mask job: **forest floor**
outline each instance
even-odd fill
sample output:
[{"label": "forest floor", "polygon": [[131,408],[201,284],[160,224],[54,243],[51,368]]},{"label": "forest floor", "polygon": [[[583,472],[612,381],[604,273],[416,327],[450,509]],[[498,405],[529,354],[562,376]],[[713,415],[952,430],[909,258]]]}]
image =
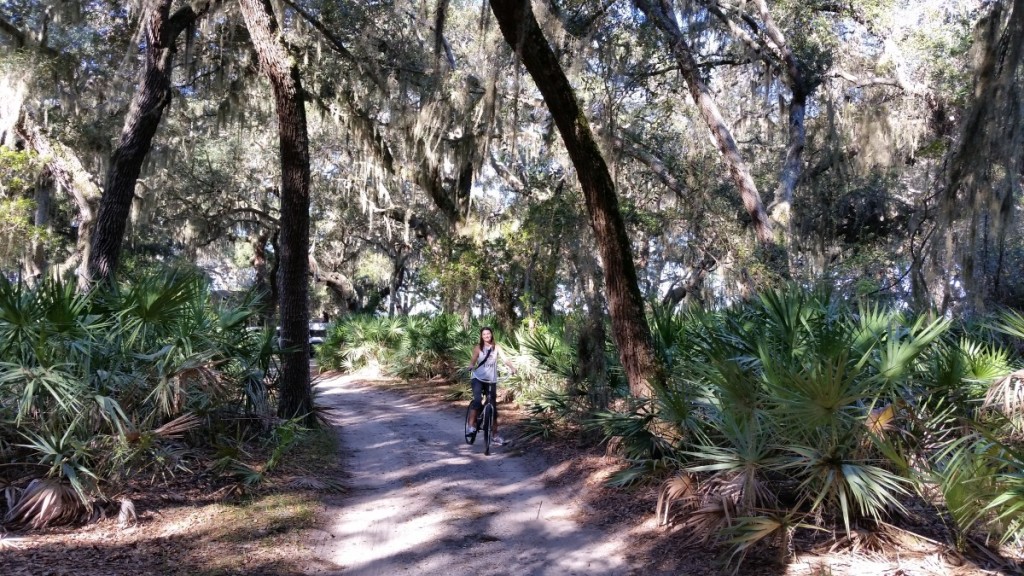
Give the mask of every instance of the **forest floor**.
[{"label": "forest floor", "polygon": [[[784,565],[775,563],[773,550],[753,550],[739,567],[722,564],[723,549],[688,541],[684,531],[657,526],[653,513],[659,487],[653,485],[609,489],[605,481],[623,466],[621,460],[597,447],[566,438],[514,442],[485,458],[479,443],[469,447],[456,439],[466,400],[452,398],[459,388],[446,383],[324,376],[317,388],[339,433],[315,436],[297,449],[263,487],[244,494],[194,478],[175,480],[125,494],[134,502],[140,521],[120,529],[115,517],[85,526],[7,534],[0,539],[0,574],[9,575],[261,574],[286,576],[304,574],[432,574],[465,573],[490,574],[701,575],[722,574],[952,576],[1023,573],[1014,563],[997,557],[968,559],[951,551],[934,532],[891,529],[881,541],[868,538],[842,546],[796,541],[795,552]],[[526,415],[514,405],[502,405],[503,436],[511,438]],[[391,406],[388,417],[362,418],[368,406]],[[495,496],[463,495],[479,483]],[[411,526],[417,534],[395,534]]]}]

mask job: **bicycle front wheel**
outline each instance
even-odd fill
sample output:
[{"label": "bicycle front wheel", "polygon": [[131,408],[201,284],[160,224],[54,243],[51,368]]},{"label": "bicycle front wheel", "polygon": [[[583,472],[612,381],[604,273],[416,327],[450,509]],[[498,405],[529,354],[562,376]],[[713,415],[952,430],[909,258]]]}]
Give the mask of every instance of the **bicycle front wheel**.
[{"label": "bicycle front wheel", "polygon": [[493,439],[494,409],[492,405],[489,403],[484,406],[482,424],[481,426],[484,436],[485,455],[490,455],[491,447]]}]

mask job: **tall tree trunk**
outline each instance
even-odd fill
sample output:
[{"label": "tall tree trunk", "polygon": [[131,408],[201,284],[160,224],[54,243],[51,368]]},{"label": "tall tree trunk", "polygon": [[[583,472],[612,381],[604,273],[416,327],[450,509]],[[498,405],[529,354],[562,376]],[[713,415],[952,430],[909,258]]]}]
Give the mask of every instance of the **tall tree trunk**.
[{"label": "tall tree trunk", "polygon": [[619,209],[613,181],[574,91],[536,20],[529,0],[491,0],[491,6],[505,39],[520,58],[541,92],[558,128],[575,168],[583,191],[590,222],[595,234],[603,264],[605,282],[615,338],[631,391],[637,396],[650,398],[653,385],[662,381],[662,370],[655,354],[626,229]]},{"label": "tall tree trunk", "polygon": [[739,153],[738,147],[707,86],[701,77],[691,50],[673,17],[665,11],[660,2],[649,0],[635,0],[636,5],[666,36],[667,42],[702,118],[712,134],[726,164],[732,181],[739,191],[745,208],[752,221],[758,241],[764,246],[774,249],[775,243],[769,219],[746,162]]},{"label": "tall tree trunk", "polygon": [[171,0],[147,0],[145,39],[145,68],[129,108],[118,145],[113,152],[93,236],[87,271],[91,279],[111,279],[115,273],[139,174],[160,123],[164,111],[172,99],[171,76],[177,36],[210,8],[211,2],[201,3],[197,11],[188,5],[170,16]]},{"label": "tall tree trunk", "polygon": [[1002,0],[989,4],[989,13],[979,21],[974,50],[976,55],[972,101],[964,113],[957,139],[947,151],[940,178],[936,180],[939,202],[937,225],[946,242],[940,243],[938,234],[932,249],[933,276],[942,283],[943,295],[963,291],[967,314],[984,314],[987,303],[994,299],[1007,235],[1018,230],[1014,225],[1024,169],[1024,156],[1020,153],[1024,144],[1024,91],[1019,80],[1024,70],[1024,0]]},{"label": "tall tree trunk", "polygon": [[284,418],[303,417],[307,424],[314,424],[312,397],[309,374],[309,319],[308,302],[309,250],[310,164],[306,118],[298,66],[290,56],[280,38],[279,27],[269,0],[240,0],[241,11],[262,67],[273,89],[278,118],[282,178],[280,220],[280,294],[279,309],[283,356],[278,415]]},{"label": "tall tree trunk", "polygon": [[410,254],[404,246],[398,249],[397,254],[392,254],[393,262],[393,267],[389,282],[389,292],[388,317],[394,317],[396,310],[396,306],[399,291],[403,285],[406,272],[406,263]]},{"label": "tall tree trunk", "polygon": [[789,142],[786,156],[780,171],[779,180],[770,209],[770,217],[774,226],[781,228],[782,244],[788,249],[791,243],[791,208],[795,187],[800,178],[802,172],[803,152],[806,141],[805,115],[807,95],[801,91],[793,90],[792,99],[789,105],[788,119]]}]

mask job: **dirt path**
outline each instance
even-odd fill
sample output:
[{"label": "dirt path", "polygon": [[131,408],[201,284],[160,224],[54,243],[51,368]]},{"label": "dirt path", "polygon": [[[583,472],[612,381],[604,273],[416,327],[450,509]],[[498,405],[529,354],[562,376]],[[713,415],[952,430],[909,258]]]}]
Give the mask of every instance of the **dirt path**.
[{"label": "dirt path", "polygon": [[328,505],[326,530],[314,547],[316,574],[391,574],[560,575],[625,575],[637,573],[623,557],[624,541],[573,521],[581,502],[567,489],[553,487],[545,481],[546,464],[539,455],[518,450],[515,446],[497,447],[486,457],[479,441],[471,447],[459,438],[462,415],[456,409],[440,410],[401,395],[363,385],[351,378],[337,377],[319,383],[321,401],[334,408],[334,423],[339,426],[351,491]]}]

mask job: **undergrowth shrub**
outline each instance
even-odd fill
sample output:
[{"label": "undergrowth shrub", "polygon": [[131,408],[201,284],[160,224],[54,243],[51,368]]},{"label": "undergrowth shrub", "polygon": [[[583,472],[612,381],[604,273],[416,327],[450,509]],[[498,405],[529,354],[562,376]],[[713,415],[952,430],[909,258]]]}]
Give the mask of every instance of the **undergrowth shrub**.
[{"label": "undergrowth shrub", "polygon": [[[278,427],[271,407],[275,373],[273,332],[248,328],[260,308],[257,296],[251,293],[235,303],[216,302],[205,280],[192,272],[170,271],[149,273],[115,286],[104,286],[82,294],[71,284],[48,279],[34,288],[0,278],[0,460],[0,487],[12,497],[3,522],[12,527],[88,518],[95,501],[135,478],[163,479],[204,466],[198,449],[224,440],[226,427],[247,427],[249,436]],[[46,510],[61,492],[72,496],[64,514]],[[27,489],[27,481],[50,478]]]}]

